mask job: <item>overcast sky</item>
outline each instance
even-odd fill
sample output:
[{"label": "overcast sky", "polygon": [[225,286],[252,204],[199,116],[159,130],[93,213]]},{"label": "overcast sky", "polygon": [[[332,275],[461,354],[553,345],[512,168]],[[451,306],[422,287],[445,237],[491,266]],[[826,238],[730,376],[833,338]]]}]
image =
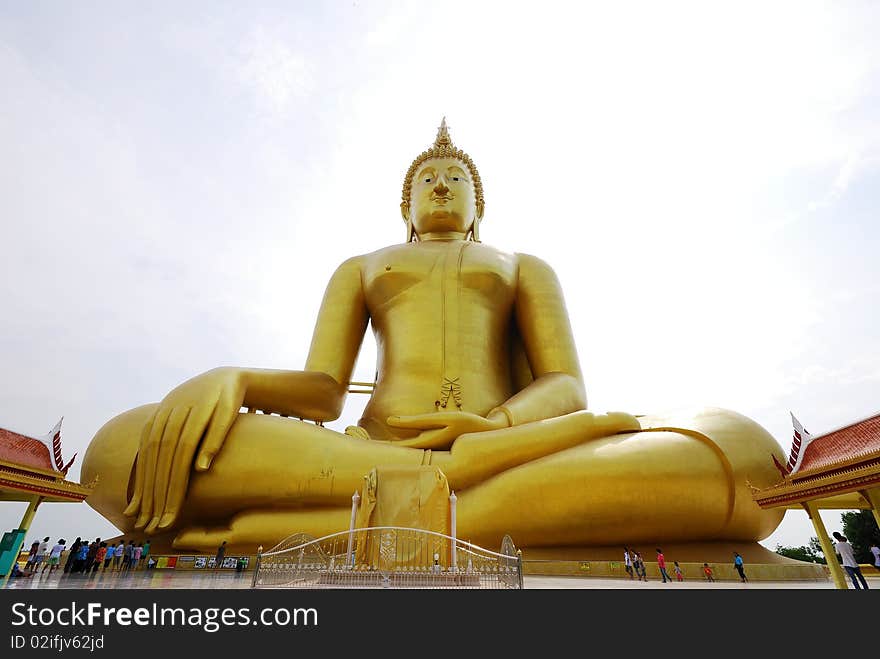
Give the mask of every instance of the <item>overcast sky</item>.
[{"label": "overcast sky", "polygon": [[[880,5],[871,2],[589,3],[390,3],[349,1],[318,3],[122,3],[0,2],[0,427],[41,436],[63,415],[64,457],[80,454],[68,477],[77,480],[84,449],[103,423],[124,410],[159,399],[183,380],[219,365],[298,369],[303,367],[317,310],[329,275],[345,258],[405,240],[398,209],[402,177],[413,158],[432,142],[442,116],[447,116],[453,140],[477,162],[487,196],[482,240],[501,249],[535,254],[554,266],[565,292],[592,409],[652,413],[705,405],[734,409],[763,425],[789,453],[792,411],[814,435],[866,417],[880,410],[880,248]],[[86,505],[44,504],[31,527],[30,537],[113,536],[118,531]],[[815,532],[803,512],[788,512],[780,528],[761,544],[804,545]],[[366,341],[354,379],[372,380],[376,348]],[[25,505],[2,503],[2,530],[17,528]],[[335,429],[355,423],[366,399],[353,395]],[[825,512],[829,531],[840,527],[840,512]]]}]

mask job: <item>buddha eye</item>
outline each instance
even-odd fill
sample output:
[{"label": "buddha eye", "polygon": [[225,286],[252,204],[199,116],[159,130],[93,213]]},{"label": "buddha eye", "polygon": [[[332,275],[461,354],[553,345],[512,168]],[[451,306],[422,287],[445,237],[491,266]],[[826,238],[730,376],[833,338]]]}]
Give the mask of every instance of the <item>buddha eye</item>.
[{"label": "buddha eye", "polygon": [[460,178],[456,176],[453,176],[452,179],[454,181],[460,181]]},{"label": "buddha eye", "polygon": [[430,183],[432,180],[432,178],[430,177],[426,177],[424,180],[425,183]]}]

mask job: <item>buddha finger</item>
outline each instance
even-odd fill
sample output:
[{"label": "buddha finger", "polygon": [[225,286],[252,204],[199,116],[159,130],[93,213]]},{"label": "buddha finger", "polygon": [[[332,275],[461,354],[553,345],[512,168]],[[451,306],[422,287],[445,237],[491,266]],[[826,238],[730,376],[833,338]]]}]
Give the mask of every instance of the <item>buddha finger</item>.
[{"label": "buddha finger", "polygon": [[173,462],[177,458],[176,453],[179,443],[182,429],[191,411],[191,407],[177,407],[170,415],[164,431],[156,464],[156,471],[154,479],[153,498],[153,517],[145,529],[146,533],[152,533],[158,525],[161,515],[164,510],[167,494],[170,474]]},{"label": "buddha finger", "polygon": [[178,512],[183,502],[187,489],[192,462],[196,449],[214,410],[216,402],[211,405],[193,409],[184,425],[172,465],[168,486],[168,492],[165,503],[164,511],[160,511],[159,528],[164,529],[172,525],[176,520]]},{"label": "buddha finger", "polygon": [[126,516],[130,517],[135,515],[140,509],[144,488],[145,466],[146,462],[145,451],[147,442],[156,416],[152,415],[142,429],[138,452],[136,462],[135,483],[132,497],[123,513]]},{"label": "buddha finger", "polygon": [[411,429],[441,429],[447,427],[449,421],[440,414],[429,414],[425,415],[391,416],[386,419],[389,426]]},{"label": "buddha finger", "polygon": [[204,439],[197,455],[195,467],[197,471],[205,471],[209,469],[214,457],[221,447],[232,424],[237,417],[243,402],[243,392],[234,399],[232,395],[224,392],[218,400]]},{"label": "buddha finger", "polygon": [[230,529],[225,527],[215,527],[191,526],[183,529],[176,535],[172,543],[174,547],[180,547],[185,548],[205,546],[214,546],[225,540],[229,541],[230,537]]},{"label": "buddha finger", "polygon": [[450,448],[456,437],[456,433],[452,432],[449,428],[445,428],[427,430],[419,434],[417,437],[394,441],[395,446],[400,446],[423,449],[444,450]]},{"label": "buddha finger", "polygon": [[447,426],[447,427],[433,432],[437,433],[433,438],[433,445],[439,448],[449,448],[454,441],[461,433],[460,429],[457,429],[453,426]]},{"label": "buddha finger", "polygon": [[625,412],[618,412],[608,411],[596,418],[598,422],[606,428],[605,432],[612,431],[617,433],[626,432],[636,432],[641,430],[641,425],[637,418],[630,414]]},{"label": "buddha finger", "polygon": [[135,528],[140,529],[149,522],[152,516],[153,500],[153,492],[156,464],[158,456],[159,446],[168,419],[173,408],[161,408],[157,413],[148,437],[144,453],[144,483],[140,509],[140,513],[135,523]]}]

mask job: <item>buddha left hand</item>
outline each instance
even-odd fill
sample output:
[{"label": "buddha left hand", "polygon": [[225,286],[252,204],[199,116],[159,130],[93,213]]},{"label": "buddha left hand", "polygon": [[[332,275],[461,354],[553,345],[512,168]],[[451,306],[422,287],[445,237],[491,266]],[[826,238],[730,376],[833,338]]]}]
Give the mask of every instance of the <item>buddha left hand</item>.
[{"label": "buddha left hand", "polygon": [[503,414],[492,415],[488,418],[467,412],[453,411],[445,411],[426,414],[388,417],[387,422],[389,426],[423,431],[418,436],[411,439],[396,441],[395,445],[406,446],[425,449],[448,449],[459,436],[469,433],[490,431],[508,427],[507,419]]}]

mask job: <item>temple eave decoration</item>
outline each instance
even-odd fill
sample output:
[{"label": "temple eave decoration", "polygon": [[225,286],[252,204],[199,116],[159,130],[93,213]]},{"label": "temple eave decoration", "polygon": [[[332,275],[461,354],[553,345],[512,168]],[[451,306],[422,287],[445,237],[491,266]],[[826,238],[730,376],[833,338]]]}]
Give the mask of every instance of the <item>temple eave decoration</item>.
[{"label": "temple eave decoration", "polygon": [[[752,490],[752,497],[761,509],[784,507],[803,509],[811,519],[824,556],[835,557],[835,547],[819,514],[820,509],[834,509],[838,510],[861,509],[871,510],[875,520],[880,526],[880,413],[821,435],[812,436],[792,414],[794,433],[789,462],[784,466],[772,455],[771,459],[782,479],[770,487]],[[831,575],[838,589],[847,589],[843,571],[837,560],[828,560]]]},{"label": "temple eave decoration", "polygon": [[44,501],[60,501],[80,502],[85,500],[93,489],[93,485],[84,485],[63,479],[50,480],[25,474],[14,468],[10,469],[7,464],[0,463],[0,499],[9,500],[20,500],[25,497],[16,497],[12,492],[20,492],[26,495],[40,495]]},{"label": "temple eave decoration", "polygon": [[4,428],[0,428],[0,500],[15,501],[27,501],[36,496],[46,502],[80,502],[86,499],[94,488],[95,482],[85,485],[67,480],[66,475],[76,456],[65,464],[62,458],[60,430],[61,420],[53,430],[43,437],[33,437]]},{"label": "temple eave decoration", "polygon": [[782,473],[782,479],[776,484],[753,493],[754,499],[763,509],[810,501],[821,502],[829,498],[850,494],[855,495],[846,500],[847,507],[872,508],[871,502],[864,494],[867,490],[880,487],[880,413],[815,437],[809,435],[796,420],[791,455],[788,465],[784,468],[774,459],[776,466]]}]

